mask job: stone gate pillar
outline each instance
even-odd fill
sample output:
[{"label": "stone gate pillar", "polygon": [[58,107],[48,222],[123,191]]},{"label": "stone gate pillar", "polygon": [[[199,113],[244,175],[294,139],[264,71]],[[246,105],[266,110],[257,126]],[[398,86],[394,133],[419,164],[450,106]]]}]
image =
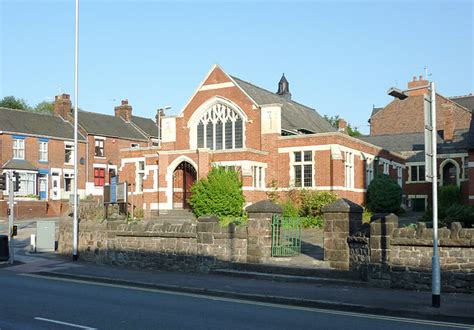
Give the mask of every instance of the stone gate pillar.
[{"label": "stone gate pillar", "polygon": [[361,206],[346,199],[340,199],[323,207],[322,211],[324,215],[324,260],[328,262],[331,267],[339,269],[348,270],[350,263],[350,253],[347,238],[358,230],[359,230],[362,224],[362,214],[363,210]]},{"label": "stone gate pillar", "polygon": [[249,217],[248,221],[247,236],[247,262],[252,263],[262,263],[272,257],[271,256],[272,224],[272,218],[275,213],[281,215],[282,211],[281,207],[274,203],[268,200],[264,200],[251,205],[245,209]]}]

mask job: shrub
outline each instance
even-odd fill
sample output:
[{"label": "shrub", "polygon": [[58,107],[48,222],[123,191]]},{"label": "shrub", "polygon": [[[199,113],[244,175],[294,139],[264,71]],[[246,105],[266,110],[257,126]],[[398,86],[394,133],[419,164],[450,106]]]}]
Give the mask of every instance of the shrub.
[{"label": "shrub", "polygon": [[275,203],[278,203],[280,199],[280,197],[278,191],[278,184],[277,180],[274,179],[270,181],[269,189],[266,193],[267,196],[269,200]]},{"label": "shrub", "polygon": [[300,213],[300,211],[299,209],[292,200],[287,200],[281,204],[283,216],[288,217],[298,217]]},{"label": "shrub", "polygon": [[474,206],[458,204],[454,204],[446,209],[446,216],[443,220],[444,224],[448,226],[453,222],[461,222],[465,228],[471,228],[474,224]]},{"label": "shrub", "polygon": [[371,212],[366,208],[363,209],[362,219],[362,223],[365,223],[369,224],[371,220],[372,214],[373,216],[372,212]]},{"label": "shrub", "polygon": [[455,204],[461,204],[461,195],[459,187],[455,185],[449,185],[447,186],[443,186],[439,187],[438,192],[439,209],[446,209]]},{"label": "shrub", "polygon": [[300,200],[301,204],[300,215],[303,216],[311,216],[313,217],[322,216],[322,207],[337,200],[337,195],[331,192],[320,192],[316,191],[302,190],[300,193]]},{"label": "shrub", "polygon": [[192,196],[189,201],[194,213],[197,217],[205,215],[214,215],[222,219],[225,217],[241,217],[244,203],[244,197],[242,191],[242,184],[238,172],[216,167],[211,169],[207,177],[199,180],[191,187]]},{"label": "shrub", "polygon": [[302,221],[302,224],[304,228],[321,228],[324,222],[323,217],[321,216],[314,216],[316,217],[311,216],[307,216],[305,217],[301,217]]},{"label": "shrub", "polygon": [[370,211],[376,213],[396,213],[399,209],[402,202],[402,188],[398,185],[399,184],[387,175],[382,174],[376,176],[369,185],[367,192],[367,206]]}]

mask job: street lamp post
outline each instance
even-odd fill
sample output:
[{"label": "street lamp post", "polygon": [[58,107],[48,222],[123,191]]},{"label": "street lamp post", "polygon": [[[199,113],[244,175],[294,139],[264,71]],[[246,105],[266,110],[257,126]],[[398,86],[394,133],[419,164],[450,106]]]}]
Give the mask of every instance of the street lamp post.
[{"label": "street lamp post", "polygon": [[74,144],[74,175],[73,208],[73,262],[78,260],[78,191],[78,146],[78,34],[79,4],[79,0],[75,0],[75,52],[74,75]]},{"label": "street lamp post", "polygon": [[407,92],[416,90],[425,89],[430,90],[430,98],[424,97],[425,109],[425,149],[426,177],[426,181],[432,181],[432,187],[433,229],[433,245],[432,268],[432,307],[440,308],[440,264],[438,250],[438,193],[437,164],[437,139],[436,116],[436,98],[435,83],[431,81],[429,85],[421,86],[405,90],[401,90],[393,87],[388,90],[388,94],[401,100],[405,100],[408,96]]}]

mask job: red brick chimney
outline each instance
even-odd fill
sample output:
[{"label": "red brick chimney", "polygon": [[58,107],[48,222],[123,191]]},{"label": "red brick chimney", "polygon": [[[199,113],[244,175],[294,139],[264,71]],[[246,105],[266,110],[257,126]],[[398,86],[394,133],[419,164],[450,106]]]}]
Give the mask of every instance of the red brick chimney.
[{"label": "red brick chimney", "polygon": [[70,95],[68,94],[61,94],[63,95],[58,95],[55,97],[54,108],[54,115],[57,116],[62,117],[64,120],[68,120],[68,117],[71,112],[72,107],[71,104]]},{"label": "red brick chimney", "polygon": [[446,141],[450,141],[452,142],[454,137],[454,133],[455,125],[453,115],[453,108],[449,108],[445,110],[444,130],[444,140]]},{"label": "red brick chimney", "polygon": [[[426,86],[430,83],[429,82],[428,80],[424,80],[422,75],[420,75],[418,81],[416,76],[414,76],[412,81],[408,82],[408,89],[424,86]],[[425,88],[421,89],[408,92],[409,95],[411,96],[415,96],[419,95],[428,94],[429,92],[428,88]]]},{"label": "red brick chimney", "polygon": [[347,122],[343,119],[339,119],[338,122],[338,131],[343,133],[348,134],[347,129]]},{"label": "red brick chimney", "polygon": [[116,107],[115,108],[115,115],[116,117],[120,117],[127,122],[131,122],[132,112],[132,108],[128,103],[128,99],[126,99],[121,101],[121,105]]}]

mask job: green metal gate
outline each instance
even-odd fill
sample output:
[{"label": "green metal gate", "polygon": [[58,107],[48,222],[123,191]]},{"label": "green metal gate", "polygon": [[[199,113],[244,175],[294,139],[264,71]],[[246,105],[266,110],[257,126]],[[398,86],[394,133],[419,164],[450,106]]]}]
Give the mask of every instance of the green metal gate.
[{"label": "green metal gate", "polygon": [[275,214],[272,219],[272,257],[283,256],[293,256],[301,254],[301,237],[302,223],[301,218],[295,217],[285,217]]}]

